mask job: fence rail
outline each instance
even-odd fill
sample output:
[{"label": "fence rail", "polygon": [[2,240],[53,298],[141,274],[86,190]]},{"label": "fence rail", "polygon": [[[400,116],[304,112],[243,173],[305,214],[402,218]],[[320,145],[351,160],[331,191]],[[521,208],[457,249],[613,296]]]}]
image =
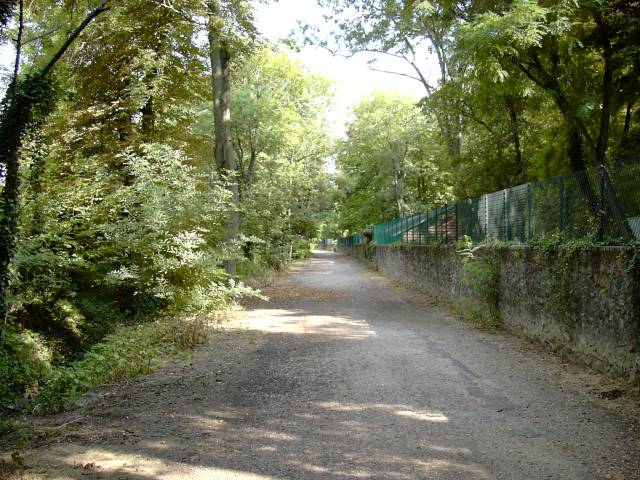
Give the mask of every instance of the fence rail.
[{"label": "fence rail", "polygon": [[[640,238],[640,162],[637,158],[632,161],[621,162],[609,167],[601,166],[583,171],[516,186],[499,191],[445,205],[426,212],[419,212],[372,226],[372,240],[381,245],[400,243],[420,244],[451,243],[467,235],[475,242],[498,241],[521,243],[560,235],[566,239],[591,238],[602,240],[625,241]],[[345,246],[365,244],[365,234],[359,233],[339,240],[339,244]]]}]

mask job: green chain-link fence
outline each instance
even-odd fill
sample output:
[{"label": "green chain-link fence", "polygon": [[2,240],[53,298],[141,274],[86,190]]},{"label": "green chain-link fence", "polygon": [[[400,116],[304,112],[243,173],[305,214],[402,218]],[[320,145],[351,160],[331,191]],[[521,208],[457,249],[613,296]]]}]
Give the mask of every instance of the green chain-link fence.
[{"label": "green chain-link fence", "polygon": [[[517,186],[471,199],[456,202],[424,212],[419,212],[373,226],[372,239],[380,246],[399,242],[415,244],[450,243],[466,235],[476,242],[492,241],[496,240],[513,243],[524,243],[532,240],[558,236],[569,239],[582,238],[592,238],[600,240],[625,241],[640,238],[640,159],[637,158],[608,167],[601,166],[584,171]],[[364,234],[360,233],[339,240],[342,246],[361,245],[365,240]]]}]

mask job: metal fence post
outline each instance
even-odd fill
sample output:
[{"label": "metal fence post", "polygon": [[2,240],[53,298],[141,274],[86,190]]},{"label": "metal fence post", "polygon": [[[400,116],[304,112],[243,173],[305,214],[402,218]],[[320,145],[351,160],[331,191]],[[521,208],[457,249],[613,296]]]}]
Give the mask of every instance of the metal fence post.
[{"label": "metal fence post", "polygon": [[406,234],[406,239],[408,244],[409,236],[408,232],[409,228],[409,217],[405,215],[403,218],[402,237],[403,242]]},{"label": "metal fence post", "polygon": [[424,220],[424,243],[427,244],[429,243],[429,211],[425,211],[427,212],[424,212],[425,219]]},{"label": "metal fence post", "polygon": [[458,206],[459,202],[456,202],[455,205],[455,213],[454,211],[455,219],[455,238],[456,242],[457,242],[459,238],[458,229]]},{"label": "metal fence post", "polygon": [[527,183],[527,215],[528,219],[527,234],[527,239],[531,241],[533,230],[532,206],[533,203],[532,192],[532,187],[531,183]]},{"label": "metal fence post", "polygon": [[435,240],[437,243],[438,239],[438,209],[437,206],[434,210],[435,216]]},{"label": "metal fence post", "polygon": [[509,241],[508,220],[507,210],[508,206],[508,193],[507,189],[503,189],[503,204],[502,227],[502,236],[504,241]]},{"label": "metal fence post", "polygon": [[445,244],[448,244],[448,204],[445,204]]}]

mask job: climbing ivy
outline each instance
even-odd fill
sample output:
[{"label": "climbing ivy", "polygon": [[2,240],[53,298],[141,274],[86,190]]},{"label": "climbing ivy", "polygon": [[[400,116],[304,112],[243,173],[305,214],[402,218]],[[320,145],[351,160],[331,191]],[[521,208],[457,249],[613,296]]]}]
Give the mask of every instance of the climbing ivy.
[{"label": "climbing ivy", "polygon": [[600,243],[590,239],[566,239],[559,236],[532,242],[530,246],[537,247],[546,260],[545,264],[549,266],[544,282],[544,286],[548,293],[549,300],[547,307],[568,325],[573,323],[571,315],[572,311],[571,305],[577,300],[573,287],[573,267],[576,258],[580,251],[600,245]]}]

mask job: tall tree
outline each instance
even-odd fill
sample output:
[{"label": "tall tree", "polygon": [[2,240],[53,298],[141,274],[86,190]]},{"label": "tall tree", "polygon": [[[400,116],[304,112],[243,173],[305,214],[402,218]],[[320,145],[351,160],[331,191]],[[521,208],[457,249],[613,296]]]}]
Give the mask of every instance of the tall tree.
[{"label": "tall tree", "polygon": [[334,153],[333,140],[329,134],[325,115],[332,97],[329,81],[308,71],[305,67],[285,53],[275,52],[268,47],[255,52],[236,72],[232,99],[233,116],[231,124],[241,180],[241,202],[243,209],[242,229],[244,234],[259,238],[270,245],[288,245],[316,235],[322,212],[328,209],[328,181],[324,169],[325,159]]},{"label": "tall tree", "polygon": [[[435,117],[446,145],[453,156],[460,156],[462,146],[462,120],[459,112],[435,108],[428,100],[439,88],[458,76],[466,65],[454,62],[453,35],[457,23],[465,14],[464,3],[446,0],[433,2],[402,0],[319,0],[320,5],[331,8],[331,18],[339,30],[329,38],[320,38],[317,33],[312,35],[313,41],[337,54],[353,55],[360,52],[382,54],[401,60],[409,66],[412,73],[389,71],[383,72],[411,78],[417,81],[424,87],[425,95],[423,103]],[[435,54],[439,69],[433,81],[424,66],[430,54]],[[308,34],[312,33],[312,27],[305,27]]]},{"label": "tall tree", "polygon": [[433,126],[411,99],[387,93],[377,93],[371,98],[365,100],[355,107],[353,121],[348,125],[347,138],[343,143],[338,156],[338,164],[342,191],[340,201],[341,225],[346,231],[357,232],[383,220],[402,216],[410,212],[429,208],[447,200],[450,194],[447,177],[437,157],[437,150],[433,149]]},{"label": "tall tree", "polygon": [[[231,87],[230,70],[234,57],[243,46],[243,42],[251,42],[256,35],[250,2],[235,0],[207,0],[207,28],[211,69],[211,80],[213,104],[215,139],[215,158],[218,169],[226,175],[232,203],[231,212],[225,229],[224,240],[231,249],[240,232],[240,218],[239,173],[231,133],[231,116],[230,105]],[[226,273],[234,274],[236,270],[236,261],[231,255],[225,262]]]}]

